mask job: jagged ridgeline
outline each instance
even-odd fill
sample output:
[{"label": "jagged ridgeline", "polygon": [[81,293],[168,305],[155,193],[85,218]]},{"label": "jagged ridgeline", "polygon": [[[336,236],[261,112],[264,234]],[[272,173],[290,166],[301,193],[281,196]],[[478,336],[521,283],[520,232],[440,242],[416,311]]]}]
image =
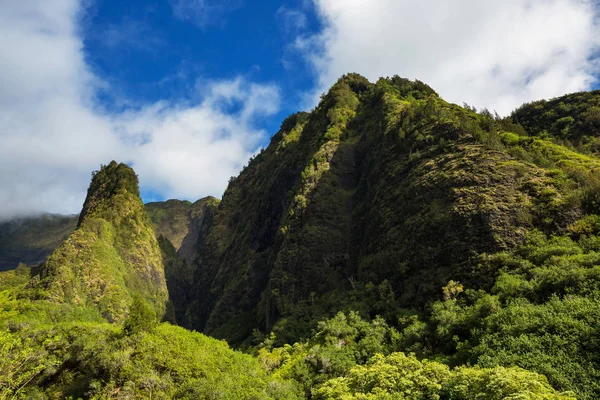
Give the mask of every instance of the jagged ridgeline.
[{"label": "jagged ridgeline", "polygon": [[442,298],[442,288],[452,279],[468,288],[490,290],[500,266],[482,266],[483,255],[510,250],[525,242],[529,233],[538,230],[547,234],[563,234],[585,215],[594,212],[594,178],[600,165],[597,159],[551,141],[529,136],[514,120],[444,102],[427,84],[395,77],[372,83],[353,73],[339,80],[311,113],[298,113],[286,119],[265,150],[258,154],[227,188],[208,235],[201,248],[196,277],[195,303],[189,308],[190,326],[237,344],[251,340],[253,329],[267,333],[274,330],[282,344],[308,335],[317,319],[343,309],[359,310],[364,315],[387,315],[392,322],[401,308],[424,312],[431,303]]},{"label": "jagged ridgeline", "polygon": [[94,172],[77,228],[60,247],[56,249],[41,268],[39,279],[30,284],[30,294],[35,297],[82,306],[97,308],[103,317],[110,322],[123,320],[127,315],[134,298],[139,297],[149,304],[159,317],[164,314],[168,296],[162,257],[157,240],[144,210],[144,206],[140,198],[137,176],[130,166],[113,162]]}]

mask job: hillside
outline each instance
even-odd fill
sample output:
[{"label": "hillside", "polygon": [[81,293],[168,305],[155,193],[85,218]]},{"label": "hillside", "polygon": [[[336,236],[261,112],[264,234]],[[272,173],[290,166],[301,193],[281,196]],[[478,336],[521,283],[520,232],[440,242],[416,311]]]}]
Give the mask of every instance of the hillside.
[{"label": "hillside", "polygon": [[[264,151],[257,155],[226,190],[202,248],[196,272],[194,301],[188,311],[190,326],[245,348],[266,339],[275,346],[310,338],[320,320],[334,316],[339,311],[355,311],[368,320],[379,315],[402,332],[400,349],[428,357],[441,357],[453,364],[516,365],[549,375],[552,384],[590,399],[600,395],[600,366],[595,354],[593,317],[599,311],[595,299],[599,292],[596,263],[600,187],[597,177],[600,159],[569,144],[538,127],[518,125],[522,117],[500,118],[487,111],[447,104],[428,85],[395,77],[372,83],[354,73],[339,80],[312,112],[289,116]],[[580,327],[572,332],[558,322],[563,318]],[[545,126],[562,117],[558,112],[543,122]],[[576,104],[578,96],[598,98],[598,93],[572,95]],[[518,315],[528,315],[527,320],[511,319]],[[556,345],[564,352],[557,357]]]},{"label": "hillside", "polygon": [[[509,399],[590,400],[600,398],[600,228],[600,160],[595,149],[596,130],[589,128],[600,92],[580,93],[521,106],[507,119],[475,108],[447,103],[428,85],[394,76],[373,83],[354,73],[340,78],[312,112],[289,115],[271,141],[229,185],[220,202],[210,197],[194,203],[174,200],[142,206],[135,173],[128,166],[112,162],[95,173],[76,229],[39,270],[23,266],[0,275],[0,340],[9,344],[0,351],[0,395],[27,398],[78,398],[369,399]],[[231,351],[224,342],[162,322],[161,318],[224,340],[250,354]],[[567,130],[559,129],[565,117],[573,118]]]},{"label": "hillside", "polygon": [[42,266],[38,281],[34,280],[30,285],[31,297],[44,298],[56,302],[64,302],[82,306],[97,307],[103,317],[110,322],[122,320],[126,317],[134,298],[139,296],[150,305],[159,317],[164,314],[168,296],[162,256],[156,238],[147,218],[139,193],[137,177],[130,167],[112,162],[95,172],[80,216],[77,228],[61,246],[57,248]]},{"label": "hillside", "polygon": [[[35,266],[45,261],[50,254],[73,232],[77,226],[79,215],[72,216],[53,214],[42,214],[26,217],[18,217],[0,222],[0,271],[15,269],[20,262],[30,266]],[[171,200],[160,202],[151,202],[144,205],[157,237],[163,236],[169,240],[174,246],[179,255],[188,261],[192,261],[196,253],[197,242],[201,239],[201,234],[209,224],[210,217],[216,208],[219,200],[208,196],[193,203],[187,201]]]},{"label": "hillside", "polygon": [[[562,172],[512,154],[514,150],[502,144],[512,124],[444,102],[431,88],[419,82],[414,83],[397,77],[372,84],[358,75],[348,75],[337,82],[312,113],[289,116],[264,152],[260,153],[227,189],[203,248],[197,283],[201,309],[195,327],[239,343],[256,327],[266,332],[277,328],[277,321],[302,321],[302,326],[309,327],[311,315],[319,317],[350,304],[343,295],[371,283],[377,286],[385,282],[398,300],[398,307],[421,309],[439,297],[441,288],[451,279],[477,284],[490,277],[472,273],[480,254],[512,249],[523,242],[528,232],[538,228],[547,233],[560,233],[585,214],[581,205],[569,200],[581,183]],[[599,163],[546,141],[535,141],[531,153],[558,149],[553,158],[571,157],[591,174]],[[290,336],[293,327],[280,328]]]},{"label": "hillside", "polygon": [[590,91],[571,94],[548,100],[542,100],[524,104],[512,113],[512,119],[520,124],[528,134],[532,136],[551,137],[574,146],[580,151],[598,153],[600,149],[600,91]]},{"label": "hillside", "polygon": [[0,271],[14,269],[21,262],[31,266],[37,265],[45,261],[48,255],[65,240],[77,225],[78,216],[67,216],[48,214],[12,219],[7,221],[0,222]]}]

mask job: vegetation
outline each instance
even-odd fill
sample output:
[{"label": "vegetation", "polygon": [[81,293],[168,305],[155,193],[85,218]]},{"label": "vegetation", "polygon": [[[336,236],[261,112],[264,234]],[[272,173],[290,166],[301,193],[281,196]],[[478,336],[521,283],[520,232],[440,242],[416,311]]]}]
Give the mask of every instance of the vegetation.
[{"label": "vegetation", "polygon": [[[21,265],[17,269],[0,273],[0,399],[61,399],[65,398],[116,399],[146,398],[151,399],[295,399],[298,391],[293,383],[271,378],[260,366],[256,358],[231,350],[226,343],[159,321],[163,316],[167,299],[162,255],[141,203],[135,173],[126,165],[113,162],[95,172],[78,228],[50,257],[40,270]],[[167,239],[162,241],[171,246],[174,255],[174,249]]]},{"label": "vegetation", "polygon": [[580,151],[597,153],[600,148],[600,100],[599,91],[575,93],[550,100],[535,101],[522,106],[513,112],[512,118],[524,127],[531,136],[552,137],[558,139],[565,143],[570,143],[576,146]]},{"label": "vegetation", "polygon": [[163,260],[155,235],[147,219],[139,194],[137,177],[131,168],[113,161],[94,174],[77,228],[61,246],[53,253],[42,267],[39,275],[34,278],[22,295],[32,299],[45,299],[52,302],[95,307],[108,322],[123,321],[135,296],[140,296],[150,304],[159,316],[164,315],[168,295],[164,273]]},{"label": "vegetation", "polygon": [[[371,83],[357,74],[342,76],[312,112],[289,115],[266,148],[253,158],[239,176],[231,180],[221,202],[208,197],[195,203],[172,201],[142,207],[134,171],[114,161],[94,174],[77,230],[38,268],[20,267],[0,274],[0,398],[49,398],[382,399],[579,399],[600,399],[600,189],[596,118],[600,92],[581,93],[522,106],[506,119],[476,108],[446,103],[425,83],[393,77]],[[169,321],[227,340],[248,355],[230,349],[226,343],[161,321]]]},{"label": "vegetation", "polygon": [[[575,292],[574,269],[565,269],[565,261],[544,276],[549,280],[563,271],[562,292],[550,283],[536,296],[530,282],[502,296],[498,288],[517,279],[509,273],[527,245],[539,248],[555,241],[594,243],[598,230],[598,159],[594,154],[550,130],[542,134],[544,121],[521,125],[523,114],[519,110],[508,119],[489,112],[447,103],[425,84],[394,77],[371,84],[358,75],[348,75],[338,81],[312,113],[289,116],[266,150],[253,159],[240,176],[230,182],[202,248],[196,276],[196,301],[188,310],[193,326],[245,348],[267,338],[277,347],[308,342],[319,322],[341,311],[356,310],[362,318],[375,321],[377,316],[398,330],[400,339],[394,351],[433,359],[453,367],[468,364],[489,368],[482,376],[517,366],[547,376],[551,385],[585,399],[598,398],[596,349],[589,347],[598,333],[595,304],[597,295],[589,286],[594,278],[595,249],[579,247],[587,262],[576,269],[585,292]],[[345,368],[337,377],[319,372],[303,384],[307,394],[327,380],[348,376],[353,365],[364,365],[369,360],[341,355]],[[575,122],[598,97],[598,93],[584,94],[587,104],[581,104],[580,93],[562,100],[578,110],[573,116]],[[303,377],[282,375],[302,382]],[[350,386],[345,396],[355,395]]]}]

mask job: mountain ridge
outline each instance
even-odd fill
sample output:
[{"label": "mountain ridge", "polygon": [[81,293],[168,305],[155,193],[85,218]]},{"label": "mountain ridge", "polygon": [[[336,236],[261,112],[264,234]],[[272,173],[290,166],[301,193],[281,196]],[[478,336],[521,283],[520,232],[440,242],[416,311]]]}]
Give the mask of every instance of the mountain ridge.
[{"label": "mountain ridge", "polygon": [[[594,126],[600,92],[579,93],[521,106],[509,118],[444,101],[429,85],[395,76],[372,83],[358,74],[347,74],[332,87],[312,112],[289,115],[266,147],[229,184],[222,200],[172,201],[142,206],[135,173],[126,165],[113,162],[94,174],[77,229],[51,256],[39,275],[23,266],[0,275],[0,322],[17,350],[40,342],[47,360],[61,366],[36,372],[34,387],[54,398],[68,395],[125,398],[160,393],[168,397],[356,399],[408,394],[414,398],[464,399],[487,398],[596,399],[600,393],[600,369],[597,321],[600,313],[600,168]],[[227,341],[255,357],[240,357],[200,334],[157,322],[161,318]],[[235,389],[242,376],[246,390]],[[107,344],[93,345],[98,334]],[[157,283],[150,275],[164,273]],[[8,348],[9,359],[19,355]]]}]

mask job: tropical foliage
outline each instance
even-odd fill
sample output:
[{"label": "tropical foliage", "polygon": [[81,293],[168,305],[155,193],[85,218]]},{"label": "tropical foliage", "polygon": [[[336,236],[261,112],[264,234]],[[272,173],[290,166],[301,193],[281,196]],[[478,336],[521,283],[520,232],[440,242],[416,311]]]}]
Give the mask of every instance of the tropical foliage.
[{"label": "tropical foliage", "polygon": [[[266,149],[255,155],[239,176],[232,179],[221,202],[208,197],[195,203],[173,201],[142,206],[136,175],[127,165],[112,162],[94,174],[77,228],[40,268],[20,267],[0,274],[0,398],[379,399],[532,399],[600,399],[600,160],[598,156],[598,92],[580,93],[524,105],[506,119],[486,110],[446,103],[425,83],[394,77],[371,83],[357,74],[342,76],[312,112],[289,115]],[[227,343],[171,324],[179,324],[228,341],[239,350],[232,350]]]}]

